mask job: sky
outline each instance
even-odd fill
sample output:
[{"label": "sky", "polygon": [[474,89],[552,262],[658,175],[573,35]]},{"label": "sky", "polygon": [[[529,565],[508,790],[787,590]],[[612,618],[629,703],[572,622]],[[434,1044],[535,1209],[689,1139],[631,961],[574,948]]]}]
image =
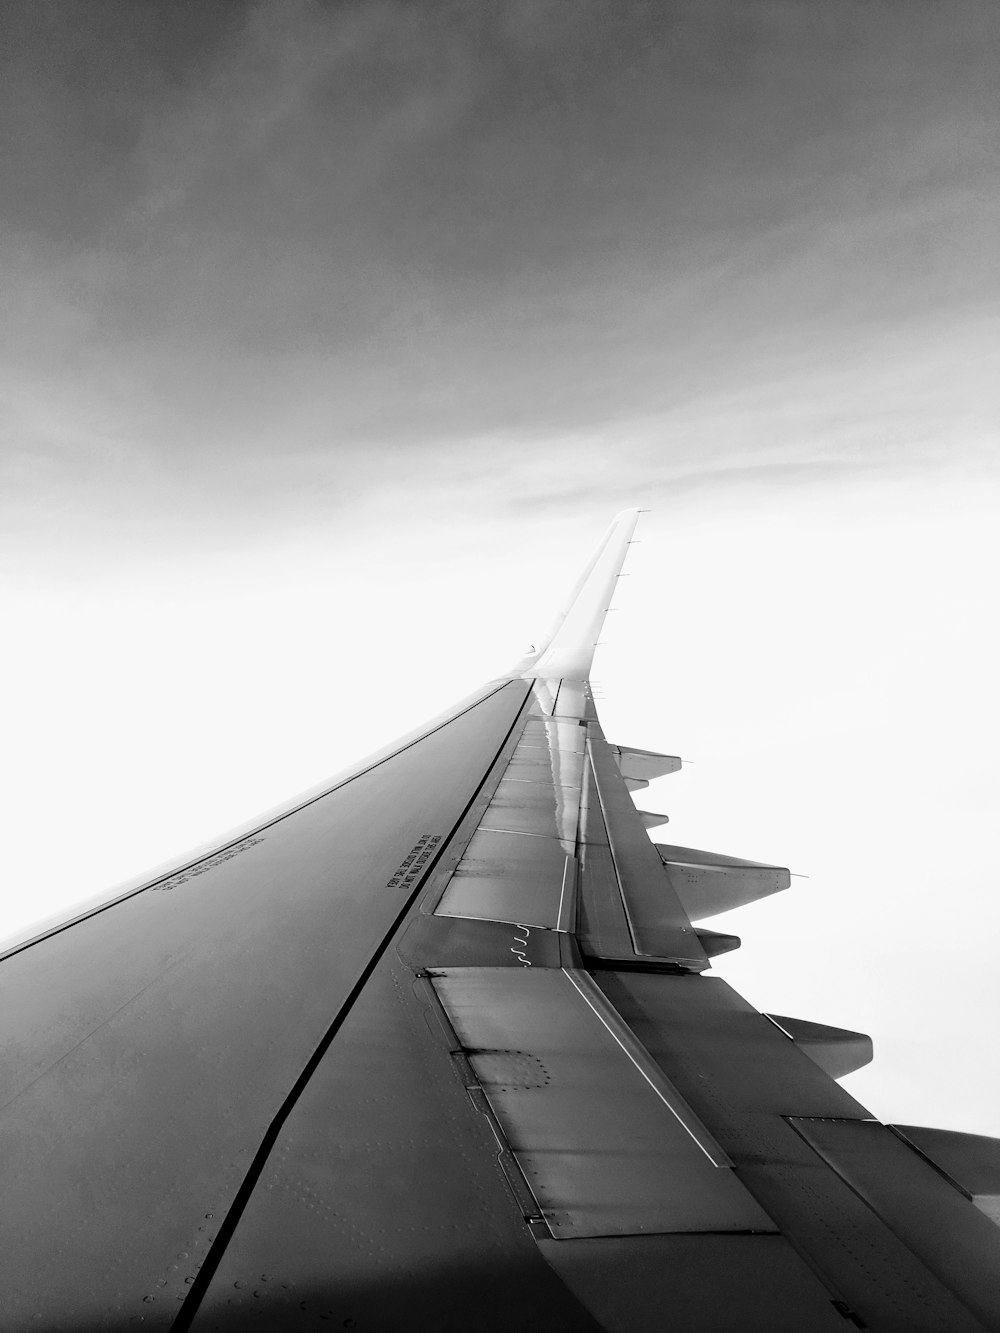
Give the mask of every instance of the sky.
[{"label": "sky", "polygon": [[345,767],[505,668],[541,632],[613,512],[648,507],[596,665],[609,737],[692,760],[643,797],[671,815],[670,841],[786,864],[803,875],[788,892],[708,924],[745,940],[717,969],[760,1008],[873,1033],[877,1059],[847,1084],[881,1119],[1000,1133],[998,858],[990,836],[997,814],[998,303],[998,12],[991,0],[741,0],[484,3],[9,2],[0,16],[0,587],[7,638],[3,661],[6,884],[0,891],[0,935],[18,931],[183,852]]}]

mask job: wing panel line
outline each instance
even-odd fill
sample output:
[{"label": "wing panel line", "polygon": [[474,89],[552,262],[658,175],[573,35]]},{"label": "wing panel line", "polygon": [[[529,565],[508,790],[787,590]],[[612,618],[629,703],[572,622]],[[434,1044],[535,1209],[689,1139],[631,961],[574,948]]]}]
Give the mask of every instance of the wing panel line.
[{"label": "wing panel line", "polygon": [[241,1184],[180,1310],[170,1329],[170,1333],[187,1333],[194,1321],[224,1253],[240,1221],[277,1139],[308,1083],[389,946],[426,886],[428,880],[489,779],[500,756],[520,724],[530,700],[530,689],[526,686],[524,700],[500,745],[488,763],[483,776],[455,821],[447,839],[441,843],[394,920],[387,929],[381,944],[374,952],[266,1130]]},{"label": "wing panel line", "polygon": [[585,1002],[640,1074],[706,1157],[716,1168],[732,1168],[734,1163],[707,1128],[662,1071],[588,974],[577,969],[563,968],[564,973]]}]

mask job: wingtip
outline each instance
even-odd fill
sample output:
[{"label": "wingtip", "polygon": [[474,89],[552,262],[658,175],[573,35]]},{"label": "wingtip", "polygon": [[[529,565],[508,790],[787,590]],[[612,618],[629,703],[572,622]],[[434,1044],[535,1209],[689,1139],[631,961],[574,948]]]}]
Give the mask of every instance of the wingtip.
[{"label": "wingtip", "polygon": [[519,674],[534,677],[584,679],[588,678],[601,628],[641,512],[640,507],[629,507],[616,514],[574,588],[566,609],[549,641],[529,664],[525,664]]}]

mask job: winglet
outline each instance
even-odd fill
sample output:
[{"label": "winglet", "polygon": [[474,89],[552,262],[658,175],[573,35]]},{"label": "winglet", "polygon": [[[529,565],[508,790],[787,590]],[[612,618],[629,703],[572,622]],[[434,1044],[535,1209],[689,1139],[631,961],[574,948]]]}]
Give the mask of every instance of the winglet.
[{"label": "winglet", "polygon": [[553,678],[586,679],[589,675],[597,640],[641,510],[635,508],[622,511],[616,516],[574,588],[567,607],[548,642],[528,664],[521,664],[519,674],[526,678]]}]

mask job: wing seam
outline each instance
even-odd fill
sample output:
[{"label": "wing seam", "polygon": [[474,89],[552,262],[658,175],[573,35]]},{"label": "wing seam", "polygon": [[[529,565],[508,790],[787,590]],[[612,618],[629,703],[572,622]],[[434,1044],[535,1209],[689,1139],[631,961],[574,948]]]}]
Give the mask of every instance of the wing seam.
[{"label": "wing seam", "polygon": [[287,1120],[340,1029],[426,885],[428,880],[489,779],[499,758],[531,702],[530,688],[526,687],[525,699],[486,768],[482,778],[452,826],[447,839],[442,843],[377,947],[267,1128],[214,1241],[208,1251],[188,1295],[170,1328],[170,1333],[187,1333],[197,1316],[203,1299],[250,1200],[269,1157]]}]

